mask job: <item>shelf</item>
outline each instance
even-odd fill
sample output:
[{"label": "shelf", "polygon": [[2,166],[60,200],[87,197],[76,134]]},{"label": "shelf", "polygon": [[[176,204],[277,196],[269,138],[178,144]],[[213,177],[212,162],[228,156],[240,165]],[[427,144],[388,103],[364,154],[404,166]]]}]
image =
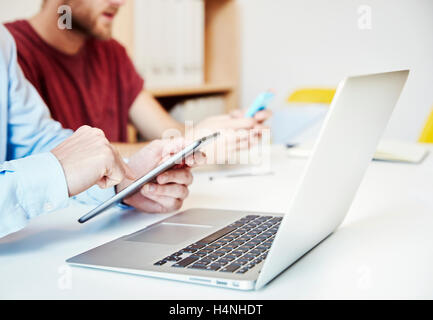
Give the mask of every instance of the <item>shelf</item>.
[{"label": "shelf", "polygon": [[153,96],[157,98],[182,96],[199,95],[218,93],[227,93],[233,91],[235,87],[234,85],[226,84],[203,84],[205,85],[193,86],[188,86],[172,87],[152,89],[152,88],[147,89]]},{"label": "shelf", "polygon": [[[221,94],[225,101],[226,112],[239,107],[240,71],[240,60],[241,54],[240,47],[239,10],[237,0],[205,0],[205,19],[204,78],[205,84],[197,86],[185,86],[162,88],[147,88],[148,92],[158,99],[162,106],[168,110],[178,103],[186,99],[214,94]],[[114,37],[124,45],[133,60],[135,54],[134,33],[142,30],[134,30],[135,2],[140,0],[127,1],[115,20],[115,25],[113,29]],[[130,142],[137,141],[136,131],[132,126],[129,134]]]}]

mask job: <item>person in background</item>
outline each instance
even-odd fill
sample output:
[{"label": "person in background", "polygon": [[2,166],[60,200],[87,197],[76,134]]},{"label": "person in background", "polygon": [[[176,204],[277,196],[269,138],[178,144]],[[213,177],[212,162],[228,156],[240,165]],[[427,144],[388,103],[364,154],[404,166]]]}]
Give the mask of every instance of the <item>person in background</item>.
[{"label": "person in background", "polygon": [[[85,124],[102,129],[111,142],[127,142],[127,122],[131,121],[146,140],[160,138],[166,130],[175,129],[184,134],[185,126],[173,119],[151,94],[144,89],[144,81],[137,72],[124,47],[112,38],[113,21],[125,0],[44,0],[40,13],[28,20],[21,20],[5,24],[16,40],[18,52],[18,59],[25,75],[36,88],[48,106],[54,119],[58,120],[63,126],[74,130]],[[228,129],[238,132],[243,131],[235,140],[237,144],[231,149],[237,149],[249,146],[252,135],[246,135],[245,130],[253,129],[259,136],[265,120],[270,117],[270,111],[261,111],[253,118],[245,118],[240,111],[230,114],[210,117],[197,124],[194,128],[196,132],[202,129],[207,132]],[[57,25],[59,17],[58,8],[62,5],[69,5],[72,13],[72,29],[60,29]]]},{"label": "person in background", "polygon": [[[12,37],[2,25],[0,25],[0,214],[0,238],[18,230],[25,226],[29,220],[41,214],[66,206],[71,196],[84,203],[95,204],[107,199],[130,184],[133,180],[154,168],[166,156],[181,149],[184,143],[181,139],[170,141],[154,141],[131,157],[127,166],[115,148],[107,140],[102,130],[85,126],[80,127],[75,132],[65,129],[56,121],[52,119],[46,106],[32,85],[27,81],[18,65],[15,44]],[[155,183],[147,184],[137,193],[125,200],[125,203],[145,212],[167,212],[179,209],[188,194],[188,186],[193,181],[189,167],[181,167],[166,172],[158,176]],[[198,157],[186,159],[189,166],[199,163],[204,159],[199,152]]]}]

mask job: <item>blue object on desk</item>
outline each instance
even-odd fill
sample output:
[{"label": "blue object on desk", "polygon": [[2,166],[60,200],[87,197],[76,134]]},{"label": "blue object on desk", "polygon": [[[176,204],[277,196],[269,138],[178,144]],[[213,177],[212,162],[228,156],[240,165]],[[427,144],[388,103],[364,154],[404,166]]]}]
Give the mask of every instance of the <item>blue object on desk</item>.
[{"label": "blue object on desk", "polygon": [[254,117],[255,114],[260,111],[266,109],[270,101],[275,97],[275,93],[271,91],[267,91],[260,94],[253,103],[248,110],[245,116],[246,117]]}]

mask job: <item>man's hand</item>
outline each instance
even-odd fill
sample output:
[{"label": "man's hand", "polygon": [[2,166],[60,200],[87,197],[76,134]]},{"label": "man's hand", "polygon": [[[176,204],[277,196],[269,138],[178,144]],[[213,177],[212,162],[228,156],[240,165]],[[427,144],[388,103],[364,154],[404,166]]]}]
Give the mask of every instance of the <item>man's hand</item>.
[{"label": "man's hand", "polygon": [[[164,213],[178,210],[189,193],[188,186],[192,183],[193,179],[190,169],[193,165],[204,163],[205,159],[204,155],[199,152],[185,160],[185,164],[180,165],[159,175],[153,183],[146,184],[139,192],[124,200],[125,203],[138,209],[145,212]],[[142,149],[130,158],[128,165],[138,177],[142,176],[164,161],[170,156],[182,150],[186,144],[184,139],[176,139],[174,140],[156,140],[151,143]],[[134,181],[127,179],[117,186],[117,191],[121,191]]]},{"label": "man's hand", "polygon": [[[269,109],[257,112],[255,116],[250,118],[245,118],[245,110],[237,110],[233,111],[229,114],[209,117],[198,123],[193,132],[195,139],[205,136],[217,131],[221,133],[221,139],[225,139],[225,147],[229,152],[247,149],[251,147],[258,142],[263,130],[268,129],[268,127],[262,124],[271,117],[272,113]],[[186,134],[188,137],[188,132]]]},{"label": "man's hand", "polygon": [[115,186],[125,179],[135,179],[134,173],[122,160],[118,152],[109,142],[106,138],[102,130],[86,126],[82,126],[73,135],[51,151],[59,161],[63,168],[69,192],[69,196],[74,196],[86,190],[96,184],[102,188],[107,188]]},{"label": "man's hand", "polygon": [[[268,109],[266,109],[257,112],[252,119],[255,121],[256,126],[258,126],[262,124],[269,119],[272,115],[272,111]],[[246,110],[242,110],[238,109],[231,112],[230,114],[234,119],[244,118],[246,113]]]}]

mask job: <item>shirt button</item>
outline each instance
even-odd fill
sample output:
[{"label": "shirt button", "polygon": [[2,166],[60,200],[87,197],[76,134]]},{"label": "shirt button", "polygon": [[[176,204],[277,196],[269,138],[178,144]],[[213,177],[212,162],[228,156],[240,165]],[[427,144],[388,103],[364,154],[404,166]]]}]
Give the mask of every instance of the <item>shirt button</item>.
[{"label": "shirt button", "polygon": [[44,207],[44,211],[49,211],[53,210],[53,206],[50,202],[46,202],[48,203],[45,203]]}]

